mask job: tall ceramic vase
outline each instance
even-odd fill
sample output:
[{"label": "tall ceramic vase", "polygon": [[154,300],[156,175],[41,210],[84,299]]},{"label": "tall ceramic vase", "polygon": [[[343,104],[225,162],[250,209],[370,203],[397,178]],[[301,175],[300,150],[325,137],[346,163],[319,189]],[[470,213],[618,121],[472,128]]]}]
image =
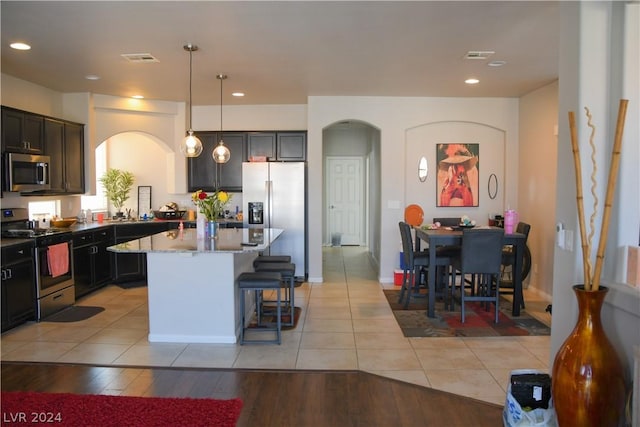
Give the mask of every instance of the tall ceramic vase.
[{"label": "tall ceramic vase", "polygon": [[601,286],[598,291],[585,291],[583,285],[575,285],[573,289],[577,299],[579,310],[578,319],[573,331],[560,348],[555,358],[552,375],[552,393],[559,426],[601,427],[618,426],[623,416],[625,397],[625,383],[623,369],[618,354],[607,337],[603,328],[600,315],[602,305],[608,289]]}]

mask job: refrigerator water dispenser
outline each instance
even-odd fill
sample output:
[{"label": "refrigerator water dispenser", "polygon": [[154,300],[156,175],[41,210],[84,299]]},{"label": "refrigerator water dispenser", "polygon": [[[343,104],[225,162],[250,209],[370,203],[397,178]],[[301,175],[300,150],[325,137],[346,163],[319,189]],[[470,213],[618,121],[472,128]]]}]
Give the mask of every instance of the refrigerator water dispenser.
[{"label": "refrigerator water dispenser", "polygon": [[249,224],[264,224],[263,207],[263,202],[249,202],[248,205],[249,214],[248,221]]}]

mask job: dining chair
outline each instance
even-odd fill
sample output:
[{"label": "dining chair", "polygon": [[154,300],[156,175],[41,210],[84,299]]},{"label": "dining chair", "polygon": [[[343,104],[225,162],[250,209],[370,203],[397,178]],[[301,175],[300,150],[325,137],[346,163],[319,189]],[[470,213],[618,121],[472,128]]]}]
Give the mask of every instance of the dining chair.
[{"label": "dining chair", "polygon": [[414,250],[414,244],[411,231],[411,227],[407,222],[399,221],[399,227],[403,251],[403,278],[398,303],[404,302],[404,309],[408,308],[412,294],[418,294],[420,289],[420,270],[427,267],[429,262],[429,254],[427,250],[416,252]]},{"label": "dining chair", "polygon": [[440,248],[436,248],[436,261],[434,266],[429,266],[429,249],[419,251],[415,251],[411,227],[408,223],[400,221],[399,226],[402,241],[404,266],[403,273],[403,280],[398,303],[404,302],[404,309],[408,308],[412,296],[418,295],[422,285],[421,280],[422,277],[426,278],[428,274],[420,274],[422,270],[425,270],[430,267],[437,268],[436,280],[446,287],[448,280],[447,274],[451,261],[451,257],[440,251]]},{"label": "dining chair", "polygon": [[[499,319],[499,304],[501,267],[504,233],[503,229],[481,229],[476,228],[463,230],[460,254],[452,259],[451,292],[455,291],[456,270],[460,272],[461,322],[465,323],[465,301],[479,301],[486,302],[488,307],[489,303],[493,302],[495,306],[495,324]],[[473,288],[471,293],[467,296],[465,286],[465,278],[468,273],[474,277],[471,281]]]},{"label": "dining chair", "polygon": [[[515,262],[515,256],[512,245],[505,245],[502,252],[501,271],[501,292],[504,294],[509,294],[514,295],[516,291],[512,278],[512,274]],[[526,246],[529,233],[531,228],[530,224],[523,222],[519,222],[516,227],[516,232],[525,235],[525,240],[524,244],[527,251],[528,249]],[[521,308],[525,308],[524,298],[522,290],[522,286],[520,286],[518,290],[521,303]],[[521,280],[524,281],[526,275],[524,271]],[[505,280],[506,275],[509,275],[509,280]],[[522,258],[524,263],[526,256]],[[525,270],[527,266],[523,266],[523,270]],[[504,289],[511,289],[509,290],[502,290]],[[510,270],[506,270],[509,268],[510,266]]]}]

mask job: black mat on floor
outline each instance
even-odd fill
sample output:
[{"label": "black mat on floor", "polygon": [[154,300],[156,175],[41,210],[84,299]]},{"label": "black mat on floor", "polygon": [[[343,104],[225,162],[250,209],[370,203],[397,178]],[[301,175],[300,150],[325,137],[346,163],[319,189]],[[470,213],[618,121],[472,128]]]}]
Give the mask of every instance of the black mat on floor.
[{"label": "black mat on floor", "polygon": [[103,307],[91,306],[72,306],[67,308],[44,319],[44,321],[51,322],[76,322],[88,319],[97,314],[105,310]]},{"label": "black mat on floor", "polygon": [[[283,331],[287,330],[291,330],[296,328],[302,311],[300,307],[294,307],[294,325],[286,325],[282,324],[281,328]],[[262,316],[263,321],[267,323],[275,323],[277,318],[275,314],[270,312]],[[289,323],[291,320],[290,313],[281,313],[281,322],[285,323]],[[251,328],[259,328],[256,323],[257,323],[257,319],[254,317],[248,327]]]},{"label": "black mat on floor", "polygon": [[115,283],[115,285],[123,289],[130,289],[142,287],[146,287],[148,283],[144,280],[142,281],[136,281],[120,283]]}]

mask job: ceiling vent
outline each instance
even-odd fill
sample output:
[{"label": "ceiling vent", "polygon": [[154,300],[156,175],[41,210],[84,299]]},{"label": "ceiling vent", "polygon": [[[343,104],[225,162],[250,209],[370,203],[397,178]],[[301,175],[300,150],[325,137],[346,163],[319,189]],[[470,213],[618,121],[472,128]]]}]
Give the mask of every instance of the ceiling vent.
[{"label": "ceiling vent", "polygon": [[149,53],[135,53],[133,54],[121,54],[121,56],[130,62],[135,63],[152,63],[159,62],[159,60]]},{"label": "ceiling vent", "polygon": [[465,55],[466,60],[467,59],[481,59],[483,60],[488,58],[494,54],[496,52],[492,51],[468,51]]}]

